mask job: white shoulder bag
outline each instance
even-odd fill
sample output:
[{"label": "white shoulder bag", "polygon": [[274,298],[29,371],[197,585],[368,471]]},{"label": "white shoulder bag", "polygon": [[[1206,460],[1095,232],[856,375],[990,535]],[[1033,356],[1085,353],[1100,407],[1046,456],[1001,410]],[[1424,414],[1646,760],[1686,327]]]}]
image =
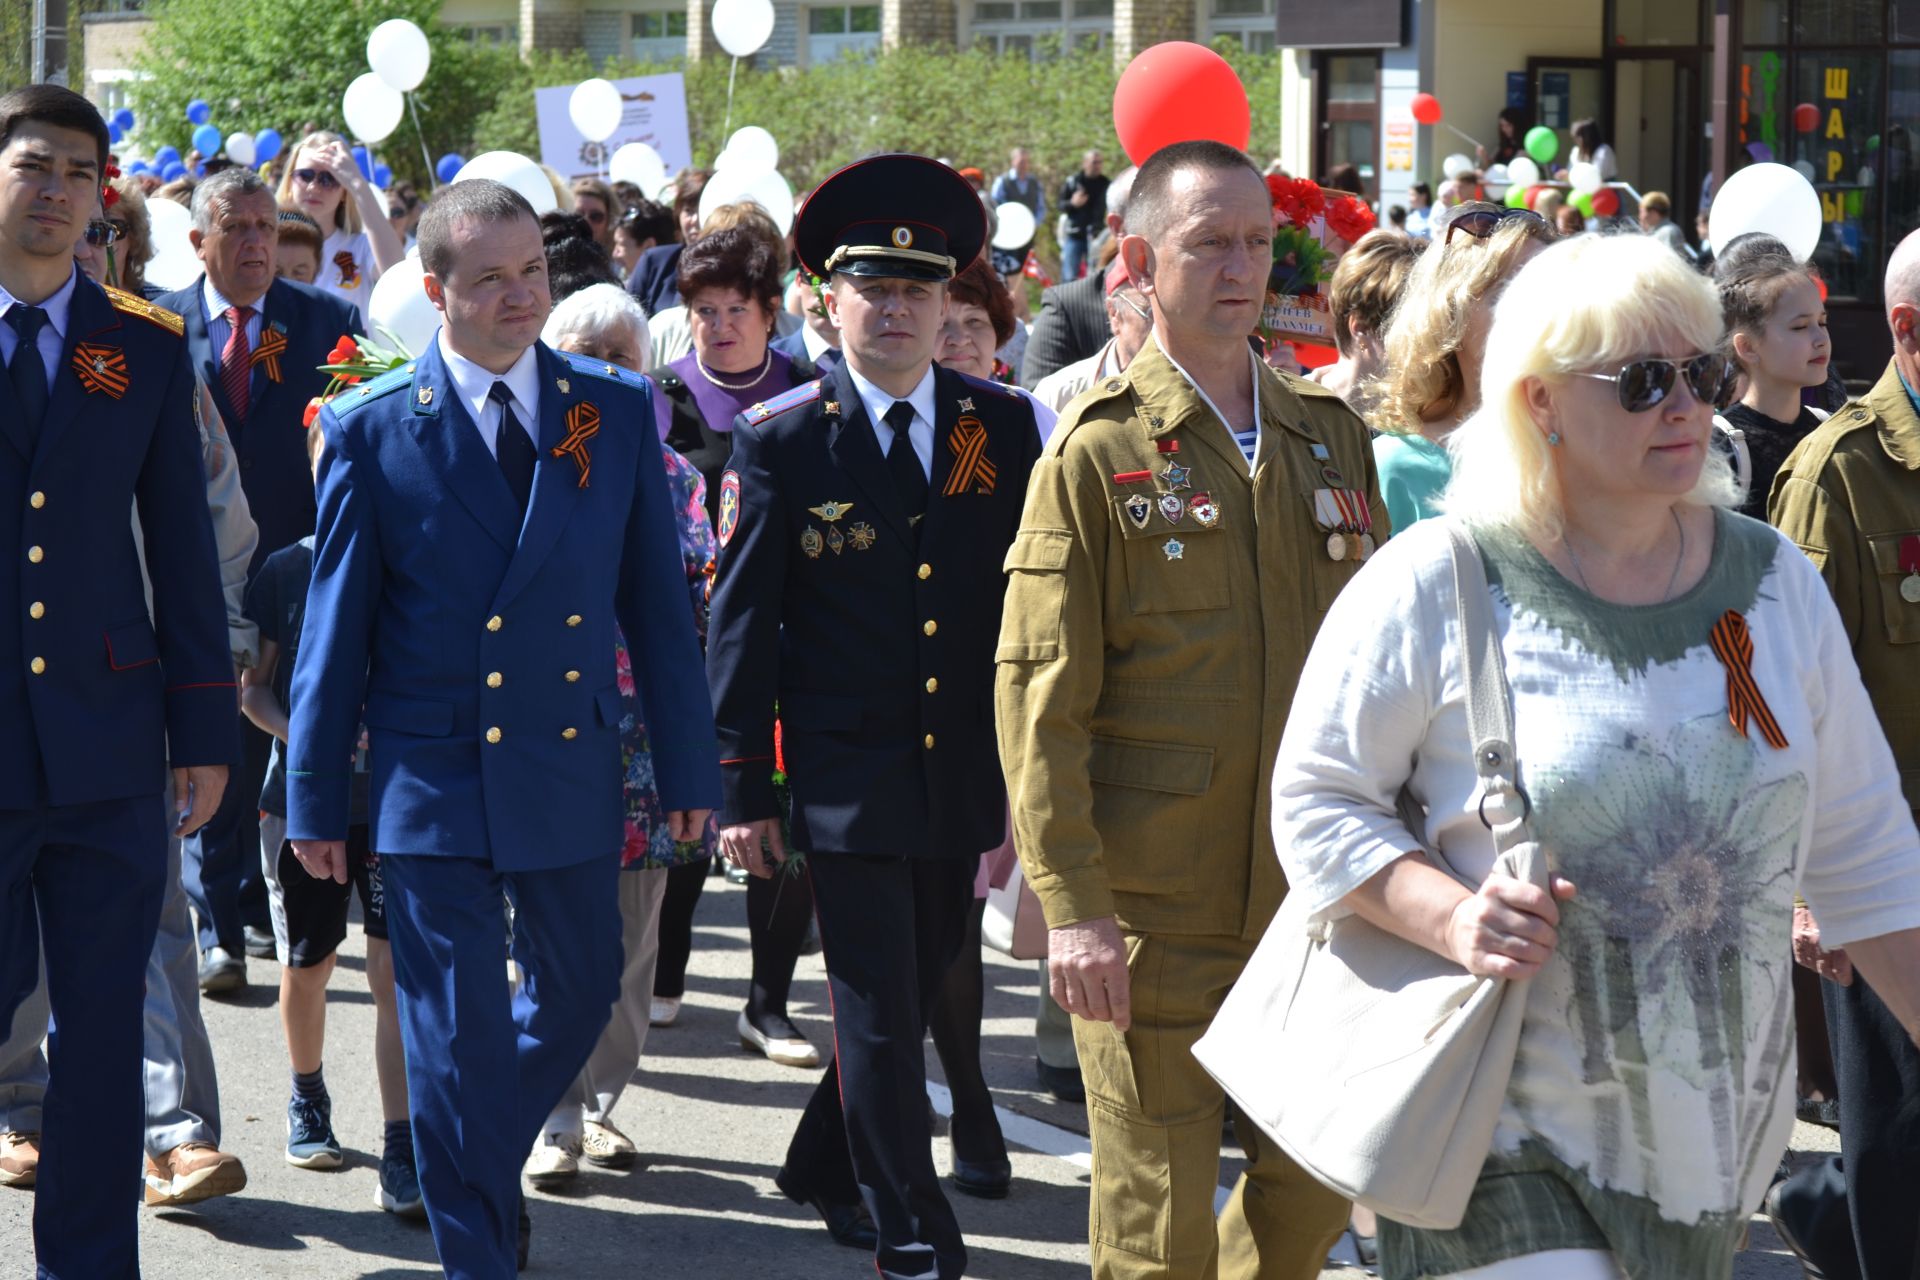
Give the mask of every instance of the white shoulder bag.
[{"label": "white shoulder bag", "polygon": [[[1458,1227],[1491,1146],[1515,1057],[1529,984],[1474,976],[1448,958],[1377,928],[1354,914],[1314,925],[1291,898],[1280,910],[1209,1029],[1193,1052],[1242,1112],[1319,1182],[1380,1215],[1415,1227]],[[1481,785],[1480,814],[1496,839],[1495,871],[1546,887],[1547,860],[1527,829],[1531,806],[1519,782],[1514,756],[1511,704],[1482,561],[1469,533],[1450,520],[1469,723]],[[1433,863],[1469,884],[1437,851],[1427,851]],[[1402,812],[1419,813],[1403,790]]]}]

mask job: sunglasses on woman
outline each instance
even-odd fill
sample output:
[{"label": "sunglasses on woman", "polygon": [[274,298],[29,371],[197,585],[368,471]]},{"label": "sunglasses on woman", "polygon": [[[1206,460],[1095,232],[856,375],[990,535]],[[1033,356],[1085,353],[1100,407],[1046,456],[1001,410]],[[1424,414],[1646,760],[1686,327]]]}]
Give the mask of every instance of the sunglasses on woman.
[{"label": "sunglasses on woman", "polygon": [[331,171],[306,168],[293,170],[293,176],[296,180],[309,185],[317,185],[323,188],[330,189],[339,186],[338,180]]},{"label": "sunglasses on woman", "polygon": [[1450,244],[1456,231],[1463,231],[1478,240],[1484,240],[1492,236],[1502,223],[1512,220],[1522,220],[1543,229],[1547,227],[1546,219],[1533,210],[1496,205],[1485,202],[1474,201],[1458,206],[1447,224],[1443,247]]},{"label": "sunglasses on woman", "polygon": [[1621,407],[1631,413],[1640,413],[1662,404],[1673,391],[1679,378],[1683,373],[1696,399],[1717,409],[1725,407],[1738,380],[1737,366],[1726,356],[1719,354],[1703,354],[1681,361],[1647,358],[1627,363],[1616,373],[1580,373],[1576,375],[1615,383]]},{"label": "sunglasses on woman", "polygon": [[85,232],[86,243],[94,247],[104,247],[112,245],[125,234],[125,227],[106,220],[92,220],[87,225]]}]

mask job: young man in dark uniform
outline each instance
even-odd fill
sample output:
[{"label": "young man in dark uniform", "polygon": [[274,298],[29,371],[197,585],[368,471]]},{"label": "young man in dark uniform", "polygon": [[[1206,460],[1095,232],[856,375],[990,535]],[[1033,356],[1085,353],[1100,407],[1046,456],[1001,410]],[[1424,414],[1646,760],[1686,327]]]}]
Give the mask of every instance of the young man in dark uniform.
[{"label": "young man in dark uniform", "polygon": [[932,993],[960,947],[979,855],[1004,837],[1004,797],[991,715],[994,648],[1005,586],[999,567],[1015,533],[1039,441],[1031,409],[1013,392],[932,365],[949,279],[984,248],[985,216],[969,185],[948,167],[916,155],[883,155],[855,163],[824,181],[795,220],[802,268],[827,281],[827,309],[843,338],[844,362],[826,375],[740,417],[720,498],[719,556],[707,655],[723,758],[722,847],[730,861],[764,877],[787,853],[772,782],[776,709],[792,796],[791,842],[808,856],[833,1004],[837,1054],[801,1119],[777,1182],[791,1198],[817,1207],[840,1243],[874,1247],[881,1276],[952,1279],[966,1266],[959,1228],[939,1186],[927,1137],[923,1040]]}]

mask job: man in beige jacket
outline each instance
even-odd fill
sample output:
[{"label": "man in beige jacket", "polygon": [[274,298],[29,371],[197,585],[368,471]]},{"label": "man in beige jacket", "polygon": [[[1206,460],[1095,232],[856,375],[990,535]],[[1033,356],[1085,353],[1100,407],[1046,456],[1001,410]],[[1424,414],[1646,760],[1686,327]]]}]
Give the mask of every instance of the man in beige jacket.
[{"label": "man in beige jacket", "polygon": [[1050,990],[1071,1013],[1086,1083],[1094,1162],[1090,1228],[1094,1276],[1294,1280],[1317,1276],[1348,1209],[1245,1122],[1236,1131],[1251,1163],[1217,1223],[1213,1212],[1224,1096],[1191,1054],[1279,904],[1285,888],[1270,837],[1269,776],[1294,685],[1324,610],[1387,529],[1365,428],[1338,398],[1305,381],[1274,373],[1249,351],[1271,264],[1271,212],[1263,179],[1243,154],[1216,143],[1184,143],[1162,150],[1139,169],[1121,250],[1130,277],[1153,307],[1154,335],[1123,374],[1103,380],[1064,414],[1031,481],[1021,530],[1005,562],[1010,579],[998,656],[997,721],[1018,849],[1050,925]]}]

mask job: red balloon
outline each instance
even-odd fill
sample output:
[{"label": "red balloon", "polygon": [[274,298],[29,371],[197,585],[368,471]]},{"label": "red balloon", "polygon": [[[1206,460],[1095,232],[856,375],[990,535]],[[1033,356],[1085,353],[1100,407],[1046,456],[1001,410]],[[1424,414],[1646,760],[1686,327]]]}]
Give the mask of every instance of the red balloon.
[{"label": "red balloon", "polygon": [[1541,195],[1550,190],[1558,189],[1543,183],[1528,187],[1525,198],[1526,207],[1530,209],[1537,209],[1537,203]]},{"label": "red balloon", "polygon": [[1211,49],[1191,42],[1173,41],[1151,46],[1135,56],[1120,78],[1114,94],[1115,130],[1129,158],[1137,165],[1162,148],[1181,141],[1214,140],[1244,150],[1250,141],[1251,117],[1246,90],[1226,60]]},{"label": "red balloon", "polygon": [[1603,217],[1612,217],[1618,215],[1621,209],[1620,197],[1611,187],[1604,187],[1590,195],[1590,202],[1596,216]]},{"label": "red balloon", "polygon": [[1812,133],[1818,129],[1820,122],[1820,109],[1812,103],[1802,103],[1794,108],[1792,116],[1794,126],[1799,133]]},{"label": "red balloon", "polygon": [[1414,118],[1418,123],[1431,126],[1439,123],[1442,118],[1442,106],[1436,97],[1430,93],[1421,92],[1414,95],[1411,101],[1411,111]]}]

